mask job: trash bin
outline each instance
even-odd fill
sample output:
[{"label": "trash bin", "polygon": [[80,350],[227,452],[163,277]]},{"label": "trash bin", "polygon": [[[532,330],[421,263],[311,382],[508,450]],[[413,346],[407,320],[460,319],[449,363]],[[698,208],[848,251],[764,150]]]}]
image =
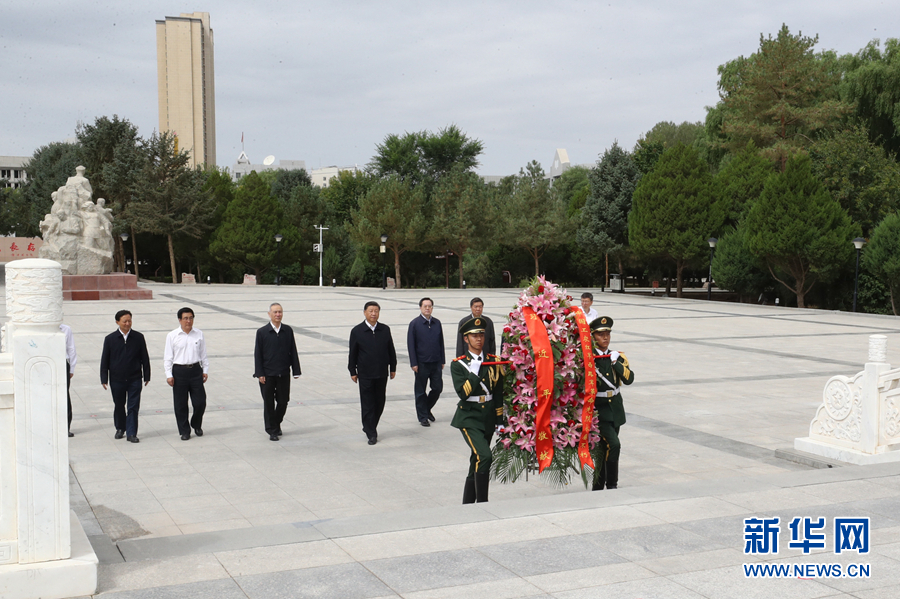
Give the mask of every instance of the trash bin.
[{"label": "trash bin", "polygon": [[610,273],[610,291],[615,292],[624,293],[624,280],[621,274],[616,274]]}]

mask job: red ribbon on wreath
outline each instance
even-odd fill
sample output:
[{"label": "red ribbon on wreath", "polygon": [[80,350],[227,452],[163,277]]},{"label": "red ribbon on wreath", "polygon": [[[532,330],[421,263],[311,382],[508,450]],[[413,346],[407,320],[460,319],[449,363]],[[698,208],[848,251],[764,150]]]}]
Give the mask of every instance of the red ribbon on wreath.
[{"label": "red ribbon on wreath", "polygon": [[537,406],[535,412],[535,432],[536,438],[535,449],[539,466],[539,472],[551,464],[554,452],[553,441],[550,423],[550,416],[553,399],[554,379],[554,365],[553,352],[545,325],[531,307],[526,306],[522,308],[534,354],[536,379],[535,391],[537,399]]},{"label": "red ribbon on wreath", "polygon": [[590,454],[589,442],[597,387],[596,373],[592,348],[590,328],[583,310],[575,309],[574,314],[578,327],[584,362],[585,371],[584,394],[584,401],[582,413],[582,426],[578,454],[582,468],[588,466],[593,470],[594,464]]}]

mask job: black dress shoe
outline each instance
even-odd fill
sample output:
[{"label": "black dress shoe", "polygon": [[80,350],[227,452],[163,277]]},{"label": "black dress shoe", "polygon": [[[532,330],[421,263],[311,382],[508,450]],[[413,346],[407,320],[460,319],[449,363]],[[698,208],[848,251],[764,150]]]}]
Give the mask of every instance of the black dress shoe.
[{"label": "black dress shoe", "polygon": [[377,443],[377,439],[376,437],[372,437],[368,439],[368,444],[370,445],[374,445]]},{"label": "black dress shoe", "polygon": [[279,441],[277,434],[272,433],[269,437],[270,441]]},{"label": "black dress shoe", "polygon": [[196,428],[194,429],[196,436],[201,437],[204,435],[203,430],[200,428]]},{"label": "black dress shoe", "polygon": [[435,422],[435,418],[433,414],[431,413],[429,413],[428,418],[429,421],[434,422]]},{"label": "black dress shoe", "polygon": [[70,438],[75,436],[70,430],[68,433],[68,437],[70,437]]},{"label": "black dress shoe", "polygon": [[138,437],[136,436],[128,436],[127,435],[126,440],[133,443],[139,443],[140,441]]},{"label": "black dress shoe", "polygon": [[181,435],[181,440],[185,441],[190,439],[191,435],[186,433]]},{"label": "black dress shoe", "polygon": [[420,425],[424,427],[430,427],[430,424],[428,420],[426,419],[424,419],[420,421]]},{"label": "black dress shoe", "polygon": [[123,430],[117,430],[115,434],[115,439],[120,439],[124,437],[125,435],[125,431]]}]

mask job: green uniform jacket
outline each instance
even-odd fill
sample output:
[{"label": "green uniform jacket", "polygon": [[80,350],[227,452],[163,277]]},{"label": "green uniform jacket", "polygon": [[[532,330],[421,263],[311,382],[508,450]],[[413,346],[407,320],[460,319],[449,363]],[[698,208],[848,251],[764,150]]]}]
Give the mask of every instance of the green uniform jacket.
[{"label": "green uniform jacket", "polygon": [[[450,370],[454,388],[460,399],[451,423],[453,427],[479,430],[484,431],[493,430],[496,424],[505,422],[503,415],[503,365],[482,366],[477,376],[466,367],[473,359],[467,351],[466,354],[453,360]],[[469,401],[468,398],[485,396],[485,392],[481,385],[482,381],[492,396],[491,400],[482,403]],[[498,356],[486,353],[485,362],[500,361]]]},{"label": "green uniform jacket", "polygon": [[[598,420],[612,422],[617,428],[625,423],[626,419],[622,396],[621,392],[609,398],[603,397],[602,393],[620,388],[622,384],[630,385],[634,379],[634,374],[625,355],[622,352],[614,365],[609,357],[601,358],[595,358],[595,363],[597,374],[597,391],[602,394],[595,399],[595,409]],[[600,374],[615,386],[610,387],[600,376]],[[598,349],[594,348],[595,355],[599,355]]]}]

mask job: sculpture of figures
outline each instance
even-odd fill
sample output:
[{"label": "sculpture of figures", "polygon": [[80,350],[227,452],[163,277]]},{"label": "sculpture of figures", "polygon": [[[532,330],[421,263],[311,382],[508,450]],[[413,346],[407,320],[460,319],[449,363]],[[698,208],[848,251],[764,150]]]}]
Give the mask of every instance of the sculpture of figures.
[{"label": "sculpture of figures", "polygon": [[77,166],[75,175],[67,179],[66,184],[51,194],[53,204],[50,212],[40,224],[44,243],[40,251],[40,257],[58,261],[62,266],[63,274],[75,275],[96,274],[107,274],[112,271],[114,246],[112,234],[112,220],[111,211],[105,207],[105,200],[101,198],[96,205],[92,200],[92,188],[84,173],[84,166]]}]

